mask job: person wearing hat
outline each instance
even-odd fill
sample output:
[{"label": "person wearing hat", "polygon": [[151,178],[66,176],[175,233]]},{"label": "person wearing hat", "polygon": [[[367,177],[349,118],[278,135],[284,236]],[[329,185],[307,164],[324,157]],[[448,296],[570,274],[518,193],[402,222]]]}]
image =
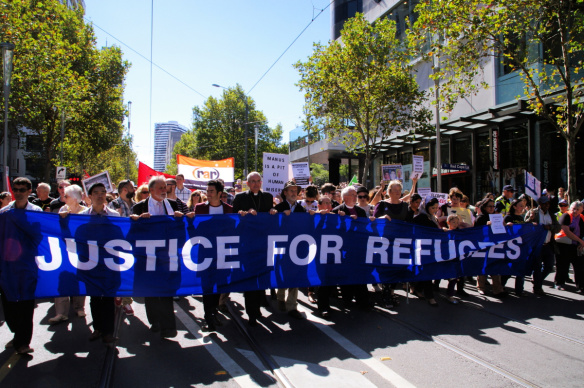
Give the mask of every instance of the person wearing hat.
[{"label": "person wearing hat", "polygon": [[[292,213],[304,213],[307,211],[297,199],[300,187],[293,181],[288,181],[284,186],[281,195],[283,201],[278,204],[275,208],[278,213],[283,213],[288,216]],[[288,311],[288,315],[297,319],[303,319],[303,317],[297,309],[298,301],[297,303],[298,288],[279,288],[276,293],[277,297],[279,310],[283,312]],[[286,289],[288,291],[288,295],[286,299]]]},{"label": "person wearing hat", "polygon": [[525,216],[526,222],[532,222],[537,225],[542,225],[547,232],[546,238],[539,255],[533,262],[533,292],[538,295],[544,296],[543,285],[543,280],[553,271],[555,262],[555,239],[554,235],[561,230],[561,226],[550,210],[551,203],[550,198],[546,195],[542,195],[538,200],[539,207],[530,210]]},{"label": "person wearing hat", "polygon": [[560,217],[565,213],[568,211],[568,203],[565,199],[561,199],[558,203],[558,206],[559,210],[555,215],[557,220],[559,221]]},{"label": "person wearing hat", "polygon": [[357,189],[357,205],[361,208],[366,212],[367,216],[373,216],[374,206],[372,206],[369,202],[370,199],[369,192],[366,187],[360,185]]},{"label": "person wearing hat", "polygon": [[503,191],[502,195],[498,197],[495,201],[495,211],[505,216],[510,212],[511,204],[511,200],[513,196],[516,191],[511,185],[507,185],[503,187]]}]

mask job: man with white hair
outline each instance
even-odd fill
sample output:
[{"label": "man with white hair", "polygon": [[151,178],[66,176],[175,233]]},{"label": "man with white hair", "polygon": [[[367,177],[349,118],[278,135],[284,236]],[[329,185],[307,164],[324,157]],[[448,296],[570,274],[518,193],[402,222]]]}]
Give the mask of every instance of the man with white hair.
[{"label": "man with white hair", "polygon": [[[354,186],[347,186],[342,190],[341,195],[343,203],[331,211],[341,216],[349,216],[354,219],[361,217],[367,217],[366,212],[357,205],[357,192]],[[368,291],[366,283],[356,285],[341,285],[341,292],[345,305],[348,306],[352,301],[354,297],[358,307],[364,309],[370,308]],[[320,286],[317,292],[318,312],[325,318],[330,314],[330,295],[335,286]]]},{"label": "man with white hair", "polygon": [[51,187],[46,183],[39,183],[36,190],[37,196],[31,203],[35,205],[40,207],[44,211],[50,211],[50,204],[54,199],[49,196]]},{"label": "man with white hair", "polygon": [[[178,211],[177,202],[167,198],[167,185],[164,176],[155,176],[150,179],[148,185],[150,196],[144,200],[135,204],[132,210],[133,214],[129,217],[133,220],[137,220],[140,218],[150,218],[151,216],[166,215],[172,215],[179,218],[184,215]],[[154,332],[160,332],[161,338],[171,338],[176,337],[177,333],[174,313],[173,296],[168,297],[145,297],[145,307],[148,320],[151,325],[150,331]]]},{"label": "man with white hair", "polygon": [[[238,213],[242,216],[249,214],[256,216],[258,212],[266,212],[272,214],[277,212],[273,206],[273,198],[272,194],[261,191],[262,181],[261,175],[257,172],[250,172],[247,177],[247,182],[249,190],[236,195],[233,202],[233,212]],[[244,292],[245,302],[245,306],[249,319],[250,326],[257,326],[257,320],[261,315],[260,308],[262,303],[265,299],[265,290],[257,290]]]}]

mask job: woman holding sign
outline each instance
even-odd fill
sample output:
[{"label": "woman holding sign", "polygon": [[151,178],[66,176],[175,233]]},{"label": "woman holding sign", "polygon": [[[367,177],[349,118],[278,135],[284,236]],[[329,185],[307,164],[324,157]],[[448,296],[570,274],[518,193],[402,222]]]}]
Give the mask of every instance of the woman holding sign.
[{"label": "woman holding sign", "polygon": [[[480,213],[475,222],[474,227],[490,225],[489,215],[495,213],[495,202],[493,198],[489,197],[485,197],[479,206]],[[491,275],[492,283],[492,291],[494,296],[498,298],[505,298],[507,295],[501,282],[501,275]],[[480,295],[486,295],[487,275],[479,275],[477,278],[477,288]]]}]

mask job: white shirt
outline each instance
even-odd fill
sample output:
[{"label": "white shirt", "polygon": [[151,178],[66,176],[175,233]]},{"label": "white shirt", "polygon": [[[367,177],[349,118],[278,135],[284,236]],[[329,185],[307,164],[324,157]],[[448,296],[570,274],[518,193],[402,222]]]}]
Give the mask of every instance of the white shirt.
[{"label": "white shirt", "polygon": [[148,213],[153,216],[160,215],[166,215],[166,213],[164,209],[165,203],[164,205],[164,200],[162,201],[158,201],[151,197],[148,201]]},{"label": "white shirt", "polygon": [[209,204],[209,214],[212,215],[219,214],[223,214],[223,207],[221,204],[218,206],[213,206]]},{"label": "white shirt", "polygon": [[[42,213],[42,209],[38,206],[31,204],[33,203],[27,202],[26,208],[22,210],[35,211],[41,211]],[[14,204],[15,206],[15,201],[12,201],[6,206],[0,210],[0,214],[3,213],[4,213],[12,209],[15,209]]]},{"label": "white shirt", "polygon": [[[539,224],[542,225],[551,225],[552,223],[551,215],[549,211],[547,212],[549,213],[545,214],[540,209],[539,214]],[[549,243],[551,239],[551,231],[548,231],[546,237],[545,244]]]},{"label": "white shirt", "polygon": [[308,211],[312,210],[314,211],[318,211],[318,202],[319,201],[315,200],[310,204],[309,204],[303,199],[300,203],[302,207],[303,207]]}]

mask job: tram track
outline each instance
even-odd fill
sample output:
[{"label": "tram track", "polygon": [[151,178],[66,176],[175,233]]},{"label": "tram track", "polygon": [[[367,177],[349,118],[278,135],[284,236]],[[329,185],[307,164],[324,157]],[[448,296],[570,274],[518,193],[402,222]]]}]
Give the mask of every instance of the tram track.
[{"label": "tram track", "polygon": [[469,352],[454,344],[439,338],[418,327],[399,318],[387,310],[375,305],[374,310],[377,314],[381,315],[395,323],[413,332],[421,337],[429,340],[444,348],[457,354],[473,362],[478,364],[487,369],[504,377],[509,380],[521,386],[531,388],[538,388],[541,386],[536,383],[528,380],[512,372],[494,364],[487,360]]}]

